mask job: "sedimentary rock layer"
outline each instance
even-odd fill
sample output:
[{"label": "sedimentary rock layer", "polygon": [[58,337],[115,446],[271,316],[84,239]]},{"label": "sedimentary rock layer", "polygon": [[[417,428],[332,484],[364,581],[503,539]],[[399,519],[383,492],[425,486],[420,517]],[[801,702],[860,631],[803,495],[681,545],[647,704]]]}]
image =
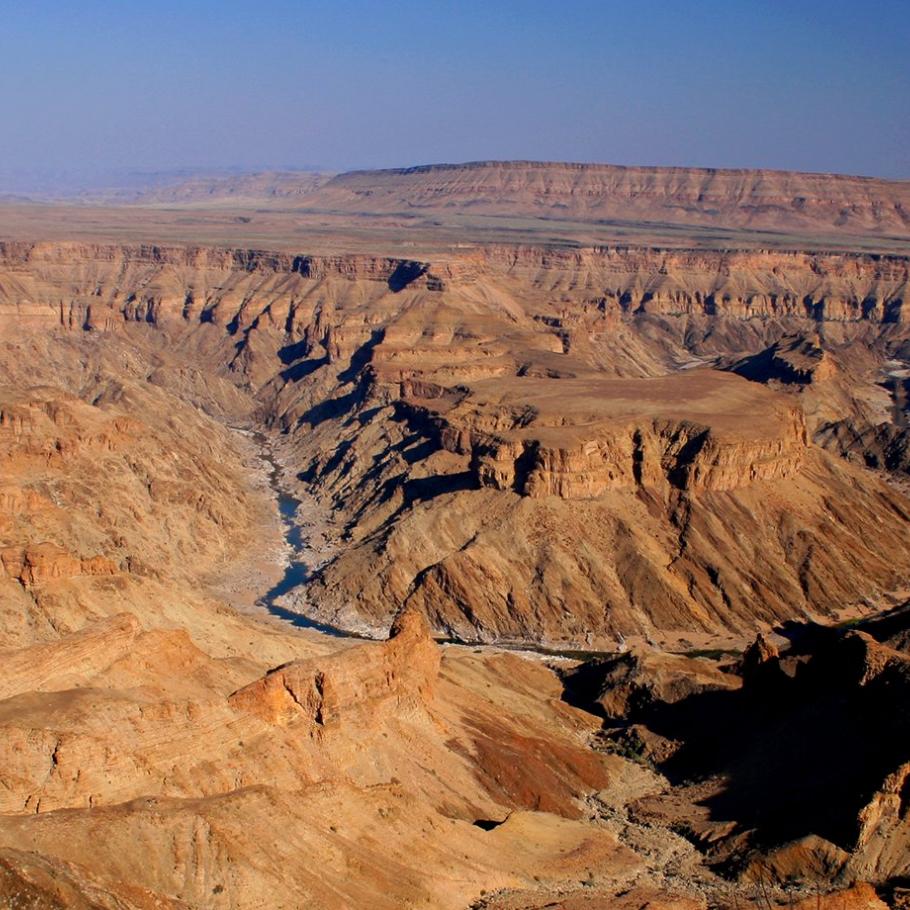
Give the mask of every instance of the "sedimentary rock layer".
[{"label": "sedimentary rock layer", "polygon": [[[732,170],[667,167],[627,167],[598,164],[575,164],[520,161],[483,161],[339,174],[296,201],[301,207],[358,213],[437,211],[565,218],[641,220],[786,229],[864,230],[907,234],[910,229],[910,185],[906,182],[837,175],[763,170]],[[312,177],[304,175],[300,182],[305,187],[312,186]]]},{"label": "sedimentary rock layer", "polygon": [[[762,366],[811,389],[828,381],[816,360],[846,375],[836,341],[860,340],[874,365],[907,342],[900,319],[907,278],[904,260],[849,256],[491,249],[449,259],[305,255],[201,248],[7,244],[0,255],[0,567],[0,810],[0,898],[93,907],[435,907],[624,904],[742,906],[677,829],[635,821],[628,811],[674,801],[670,781],[628,759],[594,750],[600,720],[566,704],[558,675],[541,660],[436,644],[430,630],[470,639],[505,638],[616,648],[636,639],[673,640],[682,648],[751,636],[756,626],[876,601],[904,581],[910,505],[878,479],[814,447],[802,399],[763,384]],[[242,558],[273,560],[278,534],[258,463],[228,423],[269,431],[288,483],[332,514],[333,557],[316,573],[307,610],[383,633],[398,618],[389,641],[352,643],[308,635],[226,608]],[[621,719],[650,699],[677,711],[689,698],[740,697],[734,675],[689,655],[660,664],[637,642],[598,697],[601,713]],[[860,876],[881,881],[902,871],[904,767],[889,767],[863,805]],[[858,665],[873,686],[905,675],[904,662],[870,648]],[[711,369],[772,348],[752,379]],[[777,344],[784,331],[822,330],[817,345]],[[853,906],[876,907],[875,895],[862,886],[846,893]],[[810,849],[802,845],[774,858],[782,868]],[[659,761],[675,744],[651,739]],[[667,890],[667,868],[685,887]]]},{"label": "sedimentary rock layer", "polygon": [[[137,319],[217,317],[212,311],[221,298],[231,298],[238,293],[273,295],[279,288],[288,297],[306,289],[307,279],[376,281],[395,292],[407,287],[440,290],[489,283],[506,291],[517,284],[534,290],[538,305],[543,294],[548,308],[569,317],[589,314],[603,318],[630,313],[808,319],[818,321],[899,322],[910,276],[907,258],[856,254],[756,251],[732,252],[598,248],[577,251],[495,247],[474,251],[460,258],[445,254],[437,262],[358,255],[328,256],[205,248],[6,242],[0,244],[0,266],[3,270],[2,300],[18,318],[102,327],[108,315]],[[581,314],[563,305],[582,305]]]}]

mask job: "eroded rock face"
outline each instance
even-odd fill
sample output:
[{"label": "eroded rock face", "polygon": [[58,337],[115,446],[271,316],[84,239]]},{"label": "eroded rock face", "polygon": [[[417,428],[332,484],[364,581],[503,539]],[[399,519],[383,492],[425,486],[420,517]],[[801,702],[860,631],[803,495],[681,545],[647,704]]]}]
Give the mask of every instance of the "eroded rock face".
[{"label": "eroded rock face", "polygon": [[7,575],[17,580],[27,587],[48,579],[60,579],[81,576],[114,575],[119,569],[109,558],[99,556],[83,559],[74,557],[62,548],[50,543],[42,543],[23,548],[9,547],[0,549],[0,563]]},{"label": "eroded rock face", "polygon": [[448,165],[444,164],[377,171],[360,171],[337,175],[312,193],[309,204],[335,210],[389,212],[462,208],[471,212],[609,218],[764,227],[779,230],[784,226],[830,230],[868,229],[906,233],[910,193],[903,183],[843,176],[777,171],[644,167],[516,161],[493,161]]},{"label": "eroded rock face", "polygon": [[598,706],[607,723],[644,722],[651,711],[675,704],[708,691],[737,690],[742,683],[734,674],[720,670],[712,661],[660,652],[654,649],[638,647],[616,656],[584,664],[565,676],[567,689],[574,703]]},{"label": "eroded rock face", "polygon": [[[128,376],[113,391],[101,363],[90,361],[85,401],[49,387],[8,396],[3,408],[29,417],[0,429],[0,453],[5,467],[2,536],[4,635],[0,679],[0,902],[27,900],[40,907],[300,906],[395,908],[414,901],[432,906],[463,908],[488,888],[553,886],[593,866],[620,878],[639,866],[638,856],[586,820],[583,799],[609,782],[602,758],[585,746],[592,720],[559,704],[559,682],[546,666],[504,656],[441,652],[419,613],[401,614],[388,641],[351,646],[230,610],[214,596],[228,562],[219,558],[220,543],[231,542],[230,561],[268,541],[274,509],[223,427],[169,394],[166,362],[155,367],[162,385],[134,386]],[[70,364],[59,345],[55,367],[83,375],[81,346]],[[495,832],[474,825],[476,819],[496,819]],[[126,406],[143,415],[123,423]],[[137,349],[111,347],[124,358]]]},{"label": "eroded rock face", "polygon": [[[0,392],[0,461],[4,476],[0,522],[1,648],[8,649],[51,640],[80,628],[87,622],[131,610],[142,616],[162,593],[155,586],[179,582],[198,589],[201,578],[221,565],[229,547],[249,539],[252,516],[261,507],[238,482],[244,467],[230,433],[189,405],[130,375],[130,367],[142,359],[141,342],[121,347],[111,338],[102,355],[88,346],[40,334],[17,341],[15,355],[6,349],[0,363],[4,384]],[[54,379],[84,393],[88,401],[51,384]],[[163,607],[179,616],[182,606]],[[36,378],[48,384],[31,386]]]},{"label": "eroded rock face", "polygon": [[594,499],[609,490],[674,487],[690,491],[733,489],[754,482],[787,478],[799,470],[806,443],[804,420],[798,406],[712,374],[690,373],[669,379],[579,381],[564,379],[557,383],[531,379],[487,381],[460,388],[457,401],[440,394],[438,403],[430,399],[405,399],[405,405],[418,408],[411,420],[431,423],[443,448],[468,457],[477,486],[513,491],[534,498]]},{"label": "eroded rock face", "polygon": [[[455,318],[468,327],[486,288],[505,295],[519,288],[528,296],[522,304],[489,297],[486,306],[510,312],[531,308],[541,329],[549,328],[557,350],[584,342],[584,329],[605,330],[632,316],[797,320],[809,325],[821,323],[900,323],[910,278],[906,257],[851,253],[735,252],[593,248],[571,251],[493,246],[469,252],[461,258],[445,255],[438,262],[355,254],[330,256],[198,247],[72,243],[31,243],[10,241],[0,244],[0,264],[8,278],[0,298],[0,314],[9,326],[112,330],[127,322],[177,324],[200,321],[225,326],[234,334],[290,324],[291,332],[303,332],[316,310],[323,329],[342,337],[354,327],[337,325],[337,317],[351,308],[350,286],[363,282],[370,295],[469,292],[473,303]],[[399,309],[404,300],[378,307],[371,318],[375,327],[383,324],[383,310]],[[406,320],[388,338],[397,345],[408,339]],[[335,292],[310,300],[317,285]],[[437,340],[448,335],[445,320],[437,323]],[[356,320],[368,329],[371,317]]]},{"label": "eroded rock face", "polygon": [[273,670],[262,679],[233,694],[229,700],[234,708],[254,714],[274,724],[286,725],[292,722],[301,722],[315,729],[343,723],[374,722],[378,714],[390,706],[397,710],[425,706],[433,698],[441,655],[423,615],[407,610],[395,621],[388,640],[381,647],[369,646],[354,647],[328,658],[293,663]]},{"label": "eroded rock face", "polygon": [[747,358],[732,366],[732,370],[754,381],[804,385],[815,382],[822,382],[834,376],[837,369],[830,354],[826,353],[818,336],[808,337],[798,335],[782,339],[764,351]]},{"label": "eroded rock face", "polygon": [[[782,898],[777,895],[762,891],[760,887],[738,890],[731,894],[712,896],[710,905],[723,910],[762,908],[773,910],[796,908],[800,910],[885,910],[888,905],[878,897],[874,888],[865,883],[826,894],[821,893],[800,899]],[[589,883],[584,887],[560,894],[559,905],[562,910],[663,910],[704,910],[708,905],[706,897],[644,887],[638,887],[617,892],[597,887],[596,883]],[[474,905],[480,910],[544,910],[551,905],[550,899],[530,892],[514,892],[493,896]]]},{"label": "eroded rock face", "polygon": [[[611,645],[622,636],[740,635],[803,610],[818,615],[901,584],[901,558],[884,559],[872,543],[885,534],[898,554],[909,545],[900,497],[872,479],[825,460],[807,440],[820,420],[803,418],[803,402],[715,370],[678,371],[689,360],[765,348],[790,328],[825,326],[826,341],[877,343],[886,309],[894,317],[908,285],[905,259],[848,254],[612,249],[477,248],[437,260],[152,246],[11,243],[2,248],[4,306],[10,328],[32,326],[20,344],[38,346],[49,328],[78,343],[162,338],[185,364],[147,373],[160,388],[191,388],[194,402],[205,402],[217,378],[219,406],[248,416],[251,403],[229,400],[229,380],[255,392],[263,419],[289,432],[285,455],[311,492],[338,517],[339,554],[320,573],[309,608],[328,621],[383,630],[404,605],[418,606],[439,630],[466,638],[536,639],[582,646]],[[216,496],[156,478],[149,492],[227,520]],[[92,442],[57,432],[52,445],[116,447],[129,429],[112,423]],[[6,418],[11,433],[53,416],[11,407]],[[787,357],[815,358],[814,349],[790,348]],[[142,373],[141,354],[129,369]]]}]

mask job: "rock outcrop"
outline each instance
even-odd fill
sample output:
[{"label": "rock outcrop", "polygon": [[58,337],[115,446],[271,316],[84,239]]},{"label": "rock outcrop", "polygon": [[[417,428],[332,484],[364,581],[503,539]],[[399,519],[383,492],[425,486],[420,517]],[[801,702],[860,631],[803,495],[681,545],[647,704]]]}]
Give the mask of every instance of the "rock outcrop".
[{"label": "rock outcrop", "polygon": [[610,725],[645,721],[651,711],[658,711],[708,691],[737,690],[742,683],[734,674],[720,670],[712,660],[662,652],[646,647],[637,647],[617,655],[590,661],[564,675],[566,687],[572,702],[596,709]]},{"label": "rock outcrop", "polygon": [[837,372],[831,356],[823,349],[820,338],[816,336],[807,338],[802,336],[784,338],[764,351],[749,357],[732,366],[731,370],[753,381],[804,385],[829,379]]},{"label": "rock outcrop", "polygon": [[[657,654],[632,654],[584,665],[566,678],[571,700],[601,707],[609,741],[624,752],[633,746],[643,760],[654,762],[677,786],[671,791],[642,798],[634,811],[644,823],[673,822],[715,863],[737,873],[743,881],[790,882],[872,881],[884,886],[906,877],[909,835],[905,809],[908,763],[901,741],[908,723],[905,696],[910,680],[910,660],[863,631],[792,623],[781,629],[781,650],[760,635],[738,665],[728,659],[724,669],[707,660]],[[880,620],[869,620],[869,627],[884,629]]]},{"label": "rock outcrop", "polygon": [[273,724],[286,725],[296,721],[316,729],[345,723],[352,724],[374,721],[388,707],[398,710],[426,706],[432,699],[439,670],[440,653],[423,616],[414,612],[404,612],[393,626],[388,640],[379,647],[365,645],[348,649],[330,657],[285,665],[270,671],[266,676],[233,694],[229,701],[238,710],[251,713]]},{"label": "rock outcrop", "polygon": [[459,387],[457,399],[442,397],[438,401],[404,398],[405,416],[415,423],[429,422],[444,449],[469,458],[476,486],[517,492],[537,499],[553,495],[568,499],[596,498],[608,490],[669,486],[687,490],[728,490],[757,481],[783,479],[798,471],[806,443],[802,414],[796,405],[790,406],[715,375],[689,372],[673,379],[621,380],[494,380]]},{"label": "rock outcrop", "polygon": [[0,549],[0,564],[6,574],[28,587],[49,579],[58,579],[82,576],[115,575],[119,568],[108,558],[101,556],[80,559],[73,556],[61,547],[48,543],[41,543],[22,548],[10,547]]}]

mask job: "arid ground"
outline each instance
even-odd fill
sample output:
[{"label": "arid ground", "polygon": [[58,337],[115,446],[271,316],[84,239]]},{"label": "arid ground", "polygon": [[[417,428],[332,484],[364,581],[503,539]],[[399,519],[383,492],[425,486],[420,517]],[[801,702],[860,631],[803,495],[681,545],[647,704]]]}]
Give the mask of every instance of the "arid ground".
[{"label": "arid ground", "polygon": [[910,326],[910,182],[795,173],[484,162],[345,174],[257,174],[67,200],[6,200],[0,215],[0,904],[19,910],[466,908],[865,910],[910,906]]}]

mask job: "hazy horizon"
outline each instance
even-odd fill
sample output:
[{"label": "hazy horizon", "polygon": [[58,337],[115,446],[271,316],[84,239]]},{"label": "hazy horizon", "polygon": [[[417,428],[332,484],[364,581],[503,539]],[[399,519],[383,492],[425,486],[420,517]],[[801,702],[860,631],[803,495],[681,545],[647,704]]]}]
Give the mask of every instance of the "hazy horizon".
[{"label": "hazy horizon", "polygon": [[657,2],[635,4],[571,0],[558,9],[540,1],[489,3],[402,2],[391,5],[264,0],[254,11],[233,0],[143,5],[92,0],[75,9],[53,9],[50,4],[6,10],[0,36],[0,69],[6,90],[0,108],[7,128],[0,137],[0,193],[50,192],[127,185],[141,176],[305,169],[343,170],[485,160],[545,160],[655,166],[785,169],[907,179],[910,175],[910,20],[903,3],[875,0],[858,12],[854,3],[807,0],[772,7],[757,0],[691,5]]}]

